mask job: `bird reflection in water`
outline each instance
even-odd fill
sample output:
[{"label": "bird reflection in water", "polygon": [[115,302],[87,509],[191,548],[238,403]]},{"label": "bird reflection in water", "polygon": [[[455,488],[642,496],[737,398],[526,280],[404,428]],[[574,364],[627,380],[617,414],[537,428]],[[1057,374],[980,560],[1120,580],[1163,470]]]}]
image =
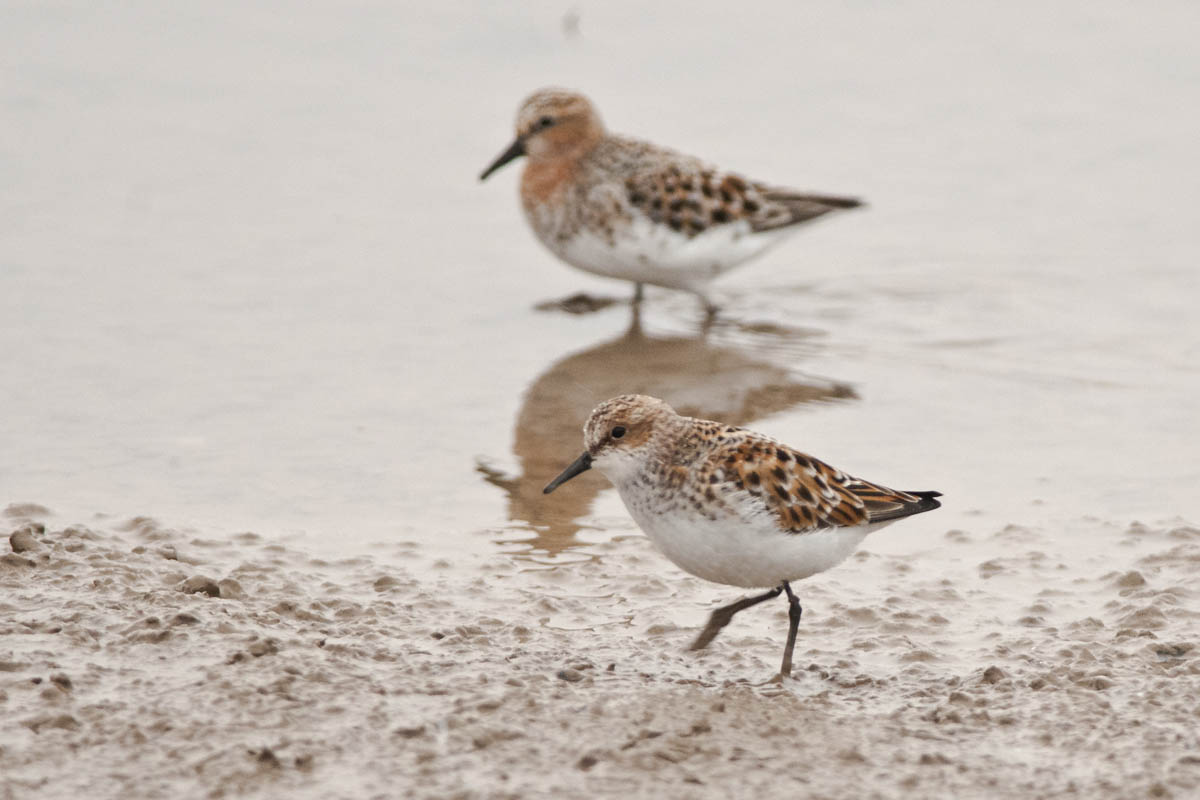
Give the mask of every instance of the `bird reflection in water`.
[{"label": "bird reflection in water", "polygon": [[480,461],[476,468],[487,481],[507,493],[509,520],[528,526],[534,537],[520,539],[538,552],[553,555],[583,543],[577,537],[596,495],[609,484],[594,471],[579,476],[572,484],[572,491],[544,495],[542,489],[579,445],[582,424],[596,404],[611,396],[634,393],[666,398],[681,414],[717,420],[740,426],[799,405],[857,399],[851,386],[802,375],[775,362],[794,361],[813,346],[813,331],[722,322],[716,330],[706,325],[691,336],[646,334],[635,306],[630,327],[622,336],[567,356],[552,365],[528,388],[516,422],[514,451],[521,473],[512,477]]}]

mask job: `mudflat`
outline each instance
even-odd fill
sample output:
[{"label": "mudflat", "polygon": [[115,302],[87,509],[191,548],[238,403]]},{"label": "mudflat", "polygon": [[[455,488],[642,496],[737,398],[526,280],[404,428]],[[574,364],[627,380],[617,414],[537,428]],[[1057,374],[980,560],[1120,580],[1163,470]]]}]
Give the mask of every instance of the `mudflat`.
[{"label": "mudflat", "polygon": [[637,534],[595,546],[596,558],[552,570],[504,557],[466,570],[423,556],[417,543],[400,543],[384,558],[362,555],[332,561],[248,532],[217,537],[173,529],[148,518],[60,526],[37,506],[24,505],[4,517],[10,541],[0,569],[0,797],[130,796],[187,797],[725,797],[756,792],[803,792],[806,796],[1185,797],[1200,788],[1200,653],[1193,599],[1200,590],[1200,530],[1181,523],[1121,526],[1089,519],[1056,531],[1016,526],[978,535],[951,530],[915,554],[878,555],[868,546],[840,568],[797,585],[805,604],[794,680],[771,682],[787,621],[783,603],[741,615],[705,653],[685,649],[710,608],[731,598],[730,591],[677,572]]}]

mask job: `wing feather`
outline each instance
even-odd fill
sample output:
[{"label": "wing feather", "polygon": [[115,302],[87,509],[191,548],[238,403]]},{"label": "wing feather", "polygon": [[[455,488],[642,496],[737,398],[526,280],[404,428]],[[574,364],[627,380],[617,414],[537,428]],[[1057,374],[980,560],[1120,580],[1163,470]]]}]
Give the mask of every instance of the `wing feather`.
[{"label": "wing feather", "polygon": [[628,202],[651,219],[689,237],[696,236],[706,231],[744,221],[748,222],[753,233],[766,232],[801,223],[835,210],[853,208],[862,205],[858,199],[772,188],[763,184],[751,181],[735,173],[718,170],[686,157],[679,156],[669,161],[640,169],[624,182]]},{"label": "wing feather", "polygon": [[939,507],[938,492],[907,492],[895,490],[851,476],[817,459],[766,438],[730,427],[726,432],[732,437],[741,433],[744,439],[736,444],[722,463],[722,473],[734,491],[744,491],[759,499],[784,531],[800,534],[826,528],[847,527],[890,521]]}]

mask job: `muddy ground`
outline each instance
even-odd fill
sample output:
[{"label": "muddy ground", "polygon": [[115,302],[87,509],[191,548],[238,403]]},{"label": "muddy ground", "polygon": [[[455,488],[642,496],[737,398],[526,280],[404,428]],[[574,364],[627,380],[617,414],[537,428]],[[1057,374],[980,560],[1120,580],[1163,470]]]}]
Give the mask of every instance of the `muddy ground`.
[{"label": "muddy ground", "polygon": [[1200,529],[1182,523],[1118,526],[1091,519],[1053,532],[1013,526],[981,535],[950,530],[919,553],[883,557],[866,548],[841,567],[800,585],[805,605],[794,680],[771,682],[786,631],[785,604],[746,612],[703,654],[684,649],[710,609],[737,594],[676,571],[633,531],[592,548],[598,558],[549,568],[501,554],[476,568],[425,559],[416,544],[397,543],[389,553],[327,561],[251,533],[208,537],[143,518],[61,526],[45,508],[11,505],[4,519],[10,542],[0,562],[0,797],[349,797],[512,798],[801,796],[808,797],[1188,797],[1200,790],[1200,650],[1197,646]]}]

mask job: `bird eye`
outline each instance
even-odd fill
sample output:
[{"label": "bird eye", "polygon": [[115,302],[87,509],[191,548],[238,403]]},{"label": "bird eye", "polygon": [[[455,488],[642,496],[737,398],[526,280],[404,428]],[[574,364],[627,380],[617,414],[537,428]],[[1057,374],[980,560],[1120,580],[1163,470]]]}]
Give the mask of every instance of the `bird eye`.
[{"label": "bird eye", "polygon": [[623,437],[626,432],[626,428],[623,426],[617,426],[612,429],[611,434],[612,439],[619,439]]},{"label": "bird eye", "polygon": [[538,127],[542,129],[550,127],[554,124],[554,119],[549,116],[542,116],[538,122]]}]

